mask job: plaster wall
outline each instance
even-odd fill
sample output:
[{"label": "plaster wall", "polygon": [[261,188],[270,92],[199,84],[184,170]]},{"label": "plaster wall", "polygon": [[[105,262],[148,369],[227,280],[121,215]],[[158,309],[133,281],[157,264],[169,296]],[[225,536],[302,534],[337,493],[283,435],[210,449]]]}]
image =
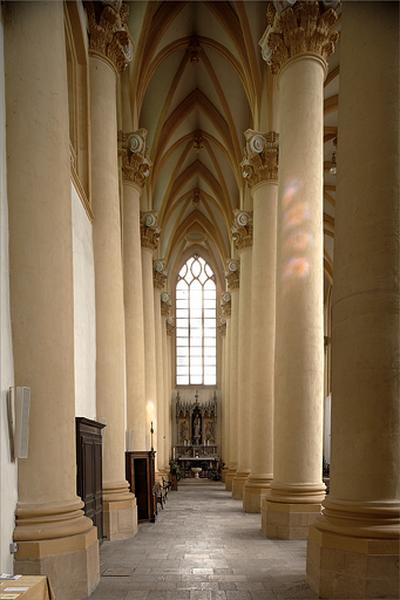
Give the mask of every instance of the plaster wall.
[{"label": "plaster wall", "polygon": [[75,415],[96,420],[96,355],[95,292],[94,258],[93,251],[92,225],[72,182],[71,184],[72,221],[73,227],[73,267],[74,289],[74,327],[75,349]]},{"label": "plaster wall", "polygon": [[5,103],[4,90],[5,86],[4,71],[4,30],[1,9],[0,10],[0,241],[1,245],[0,254],[0,390],[1,394],[0,401],[0,538],[0,571],[12,572],[12,556],[9,551],[9,545],[12,540],[14,525],[14,513],[17,500],[17,465],[11,461],[6,406],[6,396],[9,386],[13,384],[14,379],[11,328],[9,292],[8,222],[7,192],[6,177],[6,161],[5,110]]}]

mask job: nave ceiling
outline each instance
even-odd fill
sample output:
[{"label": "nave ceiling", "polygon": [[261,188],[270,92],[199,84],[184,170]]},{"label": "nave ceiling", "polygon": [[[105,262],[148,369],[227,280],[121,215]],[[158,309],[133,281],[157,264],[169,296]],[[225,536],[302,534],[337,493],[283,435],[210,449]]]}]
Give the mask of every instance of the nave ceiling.
[{"label": "nave ceiling", "polygon": [[[249,192],[243,181],[240,165],[243,157],[244,133],[249,128],[264,132],[278,128],[276,81],[262,58],[259,42],[266,28],[266,2],[171,2],[130,2],[129,28],[135,44],[134,58],[125,76],[129,81],[124,100],[124,119],[132,129],[146,128],[148,153],[153,166],[145,191],[143,209],[157,211],[161,230],[160,256],[166,259],[171,273],[175,271],[185,257],[197,249],[210,261],[222,280],[226,261],[231,255],[231,228],[234,209],[249,208]],[[335,176],[330,173],[334,139],[337,134],[337,118],[339,75],[339,47],[330,60],[325,86],[324,175],[324,192],[325,270],[328,282],[332,275],[335,195]]]}]

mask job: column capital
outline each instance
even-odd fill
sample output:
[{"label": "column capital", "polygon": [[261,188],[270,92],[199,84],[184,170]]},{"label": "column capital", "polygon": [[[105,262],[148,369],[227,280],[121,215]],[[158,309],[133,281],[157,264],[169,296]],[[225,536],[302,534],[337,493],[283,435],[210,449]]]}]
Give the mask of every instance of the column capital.
[{"label": "column capital", "polygon": [[332,7],[332,3],[300,0],[296,2],[267,2],[267,27],[259,43],[262,50],[262,55],[274,74],[278,74],[291,58],[303,55],[311,54],[320,58],[326,63],[327,59],[335,50],[339,34],[334,28],[338,18],[337,6],[340,2],[334,3],[335,8]]},{"label": "column capital", "polygon": [[234,213],[234,221],[232,227],[232,236],[235,247],[239,250],[248,247],[252,245],[253,237],[253,212],[251,211],[236,210]]},{"label": "column capital", "polygon": [[244,157],[240,165],[244,179],[250,187],[263,181],[277,181],[278,177],[279,145],[279,134],[273,131],[263,133],[249,129],[244,132],[246,143],[244,151]]},{"label": "column capital", "polygon": [[160,228],[157,221],[157,213],[150,211],[141,212],[140,222],[141,234],[141,243],[142,247],[150,248],[154,250],[158,248],[159,242],[160,232]]},{"label": "column capital", "polygon": [[104,57],[110,61],[118,72],[122,72],[133,58],[133,43],[130,36],[127,23],[129,11],[129,5],[121,0],[108,1],[104,0],[100,2],[89,1],[85,2],[88,18],[89,46],[90,52]]},{"label": "column capital", "polygon": [[227,272],[224,274],[228,284],[229,290],[238,289],[240,281],[240,260],[231,258],[227,262]]},{"label": "column capital", "polygon": [[133,132],[125,133],[121,131],[118,134],[118,148],[122,161],[122,174],[124,180],[142,187],[150,174],[151,168],[151,162],[147,155],[147,148],[146,144],[147,130],[142,128]]},{"label": "column capital", "polygon": [[169,293],[165,291],[163,292],[162,292],[160,296],[161,304],[161,315],[167,318],[171,316],[171,305],[172,307],[171,297]]},{"label": "column capital", "polygon": [[168,317],[166,320],[166,325],[167,335],[171,336],[175,334],[176,327],[175,324],[173,317]]},{"label": "column capital", "polygon": [[229,291],[226,291],[222,293],[220,302],[221,312],[223,316],[223,317],[228,318],[231,316],[231,295]]},{"label": "column capital", "polygon": [[155,259],[153,262],[153,276],[154,286],[162,291],[164,289],[165,285],[168,275],[166,268],[165,261],[162,259]]}]

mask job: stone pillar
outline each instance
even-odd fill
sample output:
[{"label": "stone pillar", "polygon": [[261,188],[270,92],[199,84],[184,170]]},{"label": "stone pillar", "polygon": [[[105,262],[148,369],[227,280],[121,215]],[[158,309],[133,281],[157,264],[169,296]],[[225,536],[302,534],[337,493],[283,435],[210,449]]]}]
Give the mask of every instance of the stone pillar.
[{"label": "stone pillar", "polygon": [[10,236],[10,274],[13,347],[16,384],[30,386],[32,396],[29,430],[29,457],[18,461],[19,490],[14,537],[19,546],[15,559],[15,572],[28,574],[47,574],[58,598],[75,600],[89,596],[99,581],[99,562],[97,532],[91,521],[82,513],[83,504],[76,494],[75,414],[74,389],[74,338],[73,265],[69,137],[68,122],[68,99],[63,7],[61,3],[46,2],[36,3],[21,2],[7,5],[7,23],[5,29],[5,54],[7,137],[7,163]]},{"label": "stone pillar", "polygon": [[127,450],[134,450],[141,451],[146,449],[146,428],[145,370],[142,272],[140,226],[140,197],[143,185],[150,172],[150,164],[145,154],[146,150],[146,130],[120,135],[120,151],[122,167],[123,187],[123,255],[126,353],[127,409]]},{"label": "stone pillar", "polygon": [[161,293],[165,286],[167,275],[165,268],[164,261],[160,259],[156,259],[153,264],[154,292],[155,330],[156,360],[157,398],[157,412],[156,429],[158,460],[158,470],[165,475],[165,463],[166,459],[165,454],[165,399],[164,376],[163,349],[162,321],[161,310]]},{"label": "stone pillar", "polygon": [[238,370],[238,332],[239,310],[239,292],[240,270],[240,260],[231,258],[228,262],[228,269],[226,277],[231,296],[230,353],[230,378],[229,389],[230,399],[229,422],[229,457],[228,470],[225,475],[225,487],[227,491],[232,491],[232,481],[237,469],[237,451],[238,429],[238,404],[237,400]]},{"label": "stone pillar", "polygon": [[225,483],[225,479],[229,464],[230,414],[230,352],[231,344],[230,327],[231,305],[231,293],[226,291],[222,294],[221,303],[221,309],[223,318],[225,322],[224,353],[223,357],[224,363],[224,383],[222,403],[222,428],[221,432],[222,440],[222,459],[225,465],[222,471],[222,479]]},{"label": "stone pillar", "polygon": [[400,469],[399,360],[400,353],[399,214],[399,3],[344,3],[342,17],[339,132],[337,178],[337,202],[335,214],[335,251],[332,336],[332,435],[330,492],[323,504],[323,514],[311,528],[308,545],[307,578],[320,597],[339,598],[399,598],[400,501],[399,478]]},{"label": "stone pillar", "polygon": [[263,134],[250,130],[245,133],[246,141],[246,155],[242,165],[242,172],[245,179],[251,187],[253,198],[253,217],[254,229],[252,274],[251,323],[252,346],[251,351],[250,380],[250,461],[251,473],[245,485],[243,500],[243,507],[246,512],[259,513],[263,505],[262,522],[265,522],[265,498],[269,490],[273,474],[273,417],[274,393],[275,313],[276,243],[278,162],[278,135],[274,132]]},{"label": "stone pillar", "polygon": [[274,5],[269,4],[268,14],[269,24],[264,40],[264,55],[270,62],[273,72],[278,74],[280,128],[279,201],[278,208],[275,381],[274,444],[274,475],[267,507],[266,532],[269,538],[307,538],[309,526],[319,514],[320,506],[325,494],[325,486],[322,481],[322,447],[324,352],[323,307],[323,83],[327,68],[326,58],[333,51],[337,34],[332,31],[337,18],[334,9],[324,9],[321,2],[297,2],[292,6],[275,15]]},{"label": "stone pillar", "polygon": [[253,218],[251,212],[243,211],[237,211],[232,229],[234,243],[239,255],[240,261],[239,317],[238,326],[238,367],[237,398],[238,430],[237,434],[238,454],[238,462],[237,471],[232,482],[232,498],[242,500],[244,486],[250,473],[250,406],[248,400],[250,385],[251,321],[251,311],[249,310],[252,292],[251,285]]},{"label": "stone pillar", "polygon": [[136,501],[125,478],[125,336],[120,206],[118,176],[117,117],[116,91],[118,74],[128,63],[125,44],[130,44],[126,28],[126,15],[110,5],[101,6],[101,14],[95,14],[94,4],[87,3],[90,50],[91,129],[92,182],[93,207],[95,216],[93,228],[93,236],[95,267],[96,321],[96,378],[97,418],[106,422],[103,459],[103,503],[105,536],[111,540],[132,537],[137,531],[137,518]]},{"label": "stone pillar", "polygon": [[[156,214],[153,212],[142,212],[141,217],[142,268],[143,284],[144,330],[145,350],[146,386],[147,438],[147,447],[151,445],[150,431],[151,421],[155,424],[157,417],[157,393],[156,350],[155,323],[154,297],[153,274],[153,257],[154,251],[158,248],[160,232],[157,222]],[[157,442],[156,437],[153,437],[153,446],[156,450]],[[158,464],[158,457],[156,453],[156,464]]]},{"label": "stone pillar", "polygon": [[168,393],[168,404],[167,402],[168,410],[167,420],[168,424],[168,447],[170,452],[173,445],[175,445],[175,442],[173,438],[172,419],[172,390],[174,387],[174,383],[172,379],[173,348],[174,348],[173,342],[173,338],[175,334],[175,330],[174,321],[173,317],[169,316],[166,319],[167,348],[168,354],[168,370],[169,376],[168,378],[169,384],[167,389]]},{"label": "stone pillar", "polygon": [[[224,431],[225,425],[226,390],[225,379],[225,371],[226,365],[225,361],[226,351],[226,321],[224,316],[220,316],[217,327],[221,342],[221,366],[220,373],[221,381],[220,385],[221,393],[221,409],[219,413],[219,424],[217,436],[219,436],[219,446],[221,450],[220,456],[223,458],[226,452]],[[225,478],[225,471],[223,468],[222,473],[222,482]]]},{"label": "stone pillar", "polygon": [[171,309],[171,298],[169,293],[165,291],[161,294],[161,326],[162,348],[162,356],[164,383],[164,393],[163,397],[164,405],[163,417],[164,443],[164,450],[165,468],[166,472],[169,472],[169,463],[171,451],[171,436],[170,427],[171,423],[170,408],[171,386],[169,340],[167,333],[166,321],[170,317]]}]

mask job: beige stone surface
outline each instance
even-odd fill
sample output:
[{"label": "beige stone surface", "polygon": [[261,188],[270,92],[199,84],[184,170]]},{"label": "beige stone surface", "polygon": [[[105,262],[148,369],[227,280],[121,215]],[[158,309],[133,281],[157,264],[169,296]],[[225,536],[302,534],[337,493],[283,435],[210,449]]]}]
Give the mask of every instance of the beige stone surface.
[{"label": "beige stone surface", "polygon": [[[324,354],[323,341],[323,156],[322,146],[323,132],[323,85],[326,63],[314,53],[291,59],[282,69],[279,76],[279,126],[280,142],[277,243],[275,386],[274,432],[274,466],[269,503],[287,503],[290,516],[290,505],[297,502],[315,504],[323,500],[325,487],[322,481],[322,427]],[[267,526],[267,535],[300,536],[302,529],[291,525],[277,529],[272,521],[271,527]],[[275,512],[267,510],[266,519],[274,518]]]},{"label": "beige stone surface", "polygon": [[260,512],[261,500],[269,488],[273,475],[273,417],[274,393],[275,309],[276,249],[277,181],[263,181],[252,188],[254,233],[252,264],[252,283],[251,306],[252,317],[251,328],[252,335],[250,373],[250,477],[246,483],[243,495],[243,507],[246,512]]},{"label": "beige stone surface", "polygon": [[92,527],[87,533],[65,538],[61,538],[53,540],[41,540],[33,542],[19,542],[19,549],[15,561],[15,572],[33,575],[47,575],[57,598],[68,600],[74,600],[78,598],[85,598],[93,592],[97,585],[100,577],[99,566],[99,547],[96,528]]},{"label": "beige stone surface", "polygon": [[[16,383],[30,386],[32,393],[29,428],[29,457],[19,462],[19,495],[14,536],[19,548],[15,560],[21,573],[51,573],[52,586],[61,597],[68,584],[69,576],[61,567],[67,553],[73,571],[79,572],[72,598],[84,598],[95,586],[99,577],[98,550],[96,530],[82,512],[83,504],[76,495],[74,363],[73,266],[67,88],[63,6],[58,3],[44,2],[39,4],[21,3],[9,7],[5,40],[7,125],[8,183],[10,226],[11,308]],[[22,157],[28,155],[30,160],[22,161]],[[29,122],[29,136],[25,133]]]},{"label": "beige stone surface", "polygon": [[[323,516],[311,527],[308,548],[307,575],[311,586],[324,598],[399,598],[400,507],[399,483],[400,461],[400,446],[398,382],[399,376],[399,308],[400,290],[398,274],[399,258],[399,36],[398,29],[399,7],[397,3],[347,3],[343,9],[341,52],[341,108],[339,116],[340,142],[338,149],[338,173],[332,335],[332,441],[330,493],[323,504]],[[365,59],[360,63],[356,58],[362,49]]]},{"label": "beige stone surface", "polygon": [[140,187],[124,180],[123,191],[123,249],[124,283],[125,326],[126,346],[127,411],[127,450],[146,450],[146,413],[145,380],[144,339],[143,298],[140,226]]}]

